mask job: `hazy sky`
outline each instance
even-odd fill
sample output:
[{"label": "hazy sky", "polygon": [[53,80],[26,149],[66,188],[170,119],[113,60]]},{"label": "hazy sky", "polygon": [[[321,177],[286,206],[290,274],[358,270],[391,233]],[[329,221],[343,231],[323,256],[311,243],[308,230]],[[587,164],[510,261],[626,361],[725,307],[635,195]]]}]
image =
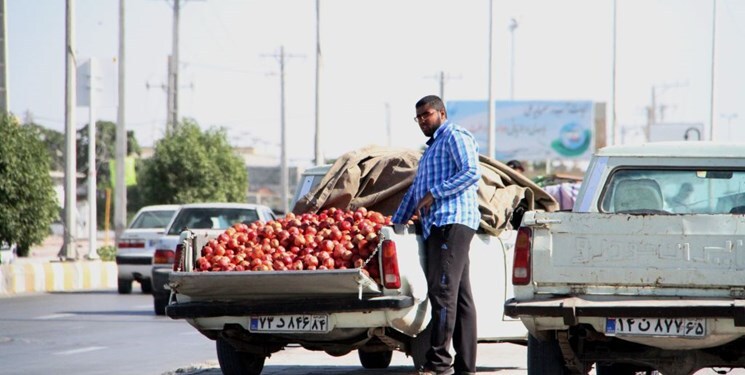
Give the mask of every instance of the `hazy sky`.
[{"label": "hazy sky", "polygon": [[[489,0],[320,0],[320,20],[322,59],[319,112],[322,124],[322,153],[328,158],[370,144],[418,148],[426,140],[412,120],[415,102],[424,95],[439,93],[438,74],[445,72],[445,100],[486,100],[488,93],[488,50]],[[234,146],[253,146],[263,152],[279,155],[280,127],[280,87],[278,53],[282,45],[288,55],[285,67],[285,109],[290,163],[307,163],[313,159],[316,22],[315,0],[182,0],[180,27],[180,116],[194,118],[203,127],[225,127]],[[493,2],[494,52],[494,100],[510,99],[510,76],[514,73],[514,95],[516,100],[587,100],[610,103],[612,96],[613,28],[613,0],[502,0]],[[627,128],[626,141],[638,139],[638,127],[646,122],[645,107],[650,104],[652,88],[656,86],[657,104],[665,106],[662,121],[709,124],[712,51],[712,12],[714,0],[617,0],[616,109],[619,128]],[[21,118],[30,112],[36,122],[60,131],[64,129],[65,0],[7,0],[10,91],[10,109]],[[152,145],[164,134],[166,114],[166,66],[172,43],[172,2],[163,0],[126,0],[126,126],[144,146]],[[730,139],[745,136],[745,80],[742,41],[745,37],[745,1],[717,0],[714,115],[717,139]],[[116,59],[118,52],[118,0],[75,0],[75,49],[79,63],[97,57],[104,73],[97,119],[116,121]],[[516,18],[514,72],[510,72],[510,21]],[[88,108],[79,108],[75,114],[78,129],[88,122]]]}]

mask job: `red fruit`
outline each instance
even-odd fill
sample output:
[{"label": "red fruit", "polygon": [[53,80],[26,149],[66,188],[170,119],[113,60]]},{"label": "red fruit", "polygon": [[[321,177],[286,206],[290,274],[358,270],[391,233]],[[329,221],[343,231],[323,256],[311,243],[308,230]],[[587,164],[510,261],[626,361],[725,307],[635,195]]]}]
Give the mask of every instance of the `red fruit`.
[{"label": "red fruit", "polygon": [[329,257],[329,258],[324,259],[322,265],[326,267],[328,269],[334,269],[335,263],[334,259]]},{"label": "red fruit", "polygon": [[321,248],[322,250],[327,252],[331,252],[334,250],[335,246],[334,242],[331,240],[325,240],[320,244],[322,244]]},{"label": "red fruit", "polygon": [[227,243],[230,239],[231,237],[226,233],[221,233],[217,238],[218,242],[223,244]]},{"label": "red fruit", "polygon": [[221,256],[225,255],[225,249],[223,245],[219,244],[214,248],[214,255],[218,255]]}]

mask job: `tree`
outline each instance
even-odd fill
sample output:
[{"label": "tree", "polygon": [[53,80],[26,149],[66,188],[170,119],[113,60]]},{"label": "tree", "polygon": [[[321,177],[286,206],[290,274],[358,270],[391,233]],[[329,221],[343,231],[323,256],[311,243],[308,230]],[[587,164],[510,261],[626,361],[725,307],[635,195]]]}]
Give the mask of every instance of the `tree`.
[{"label": "tree", "polygon": [[229,143],[224,129],[212,129],[202,132],[195,120],[186,119],[173,132],[156,143],[153,157],[142,162],[142,169],[138,174],[138,184],[143,204],[178,204],[202,202],[245,202],[248,185],[247,171],[243,159],[235,153]]},{"label": "tree", "polygon": [[50,173],[50,157],[45,145],[40,139],[40,132],[35,127],[21,126],[12,118],[4,115],[0,118],[0,187],[0,240],[18,244],[18,256],[27,256],[31,246],[42,242],[48,234],[50,225],[59,215],[59,208]]},{"label": "tree", "polygon": [[65,138],[63,133],[45,127],[32,122],[25,122],[23,126],[32,128],[36,132],[37,136],[43,143],[50,157],[50,170],[59,171],[63,171],[65,163],[64,156]]},{"label": "tree", "polygon": [[[116,129],[116,124],[109,121],[96,121],[96,171],[97,209],[98,227],[101,228],[104,220],[105,207],[106,203],[105,194],[106,189],[111,187],[111,171],[109,162],[115,159]],[[82,183],[87,185],[87,178],[89,165],[88,160],[88,151],[90,143],[88,125],[77,131],[76,153],[77,157],[76,166],[78,172],[85,174],[86,180]],[[127,155],[129,156],[141,154],[141,148],[135,137],[133,131],[127,131]],[[128,203],[128,211],[132,209],[132,205]],[[133,212],[140,208],[136,207]]]},{"label": "tree", "polygon": [[[109,167],[109,161],[115,159],[116,129],[116,124],[109,121],[96,121],[96,168],[97,190],[103,190],[110,186],[110,181],[112,172]],[[77,161],[76,165],[78,173],[84,173],[87,177],[88,165],[88,150],[90,142],[88,135],[89,124],[77,131],[77,140],[76,145]],[[133,131],[127,131],[127,156],[141,155],[141,148],[134,135]]]}]

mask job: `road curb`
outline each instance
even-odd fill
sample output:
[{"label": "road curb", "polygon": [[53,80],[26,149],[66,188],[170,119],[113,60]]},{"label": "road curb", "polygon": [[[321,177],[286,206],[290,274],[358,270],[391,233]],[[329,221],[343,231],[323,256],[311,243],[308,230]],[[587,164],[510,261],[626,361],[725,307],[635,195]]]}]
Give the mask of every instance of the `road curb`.
[{"label": "road curb", "polygon": [[42,262],[19,262],[11,264],[0,265],[0,297],[11,296],[27,293],[72,291],[106,289],[117,288],[117,270],[116,263],[111,261],[87,261],[76,261],[62,262],[58,261]]}]

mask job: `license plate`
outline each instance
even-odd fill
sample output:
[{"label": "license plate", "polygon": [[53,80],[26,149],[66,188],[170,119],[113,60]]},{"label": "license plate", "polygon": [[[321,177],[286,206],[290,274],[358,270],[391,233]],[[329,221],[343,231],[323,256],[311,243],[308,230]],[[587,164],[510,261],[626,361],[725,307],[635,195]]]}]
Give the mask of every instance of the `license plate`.
[{"label": "license plate", "polygon": [[706,320],[702,318],[606,318],[605,334],[610,335],[649,336],[699,337],[706,337]]},{"label": "license plate", "polygon": [[328,315],[276,315],[272,316],[256,316],[250,318],[249,332],[275,332],[298,333],[325,333],[330,331],[328,320]]}]

